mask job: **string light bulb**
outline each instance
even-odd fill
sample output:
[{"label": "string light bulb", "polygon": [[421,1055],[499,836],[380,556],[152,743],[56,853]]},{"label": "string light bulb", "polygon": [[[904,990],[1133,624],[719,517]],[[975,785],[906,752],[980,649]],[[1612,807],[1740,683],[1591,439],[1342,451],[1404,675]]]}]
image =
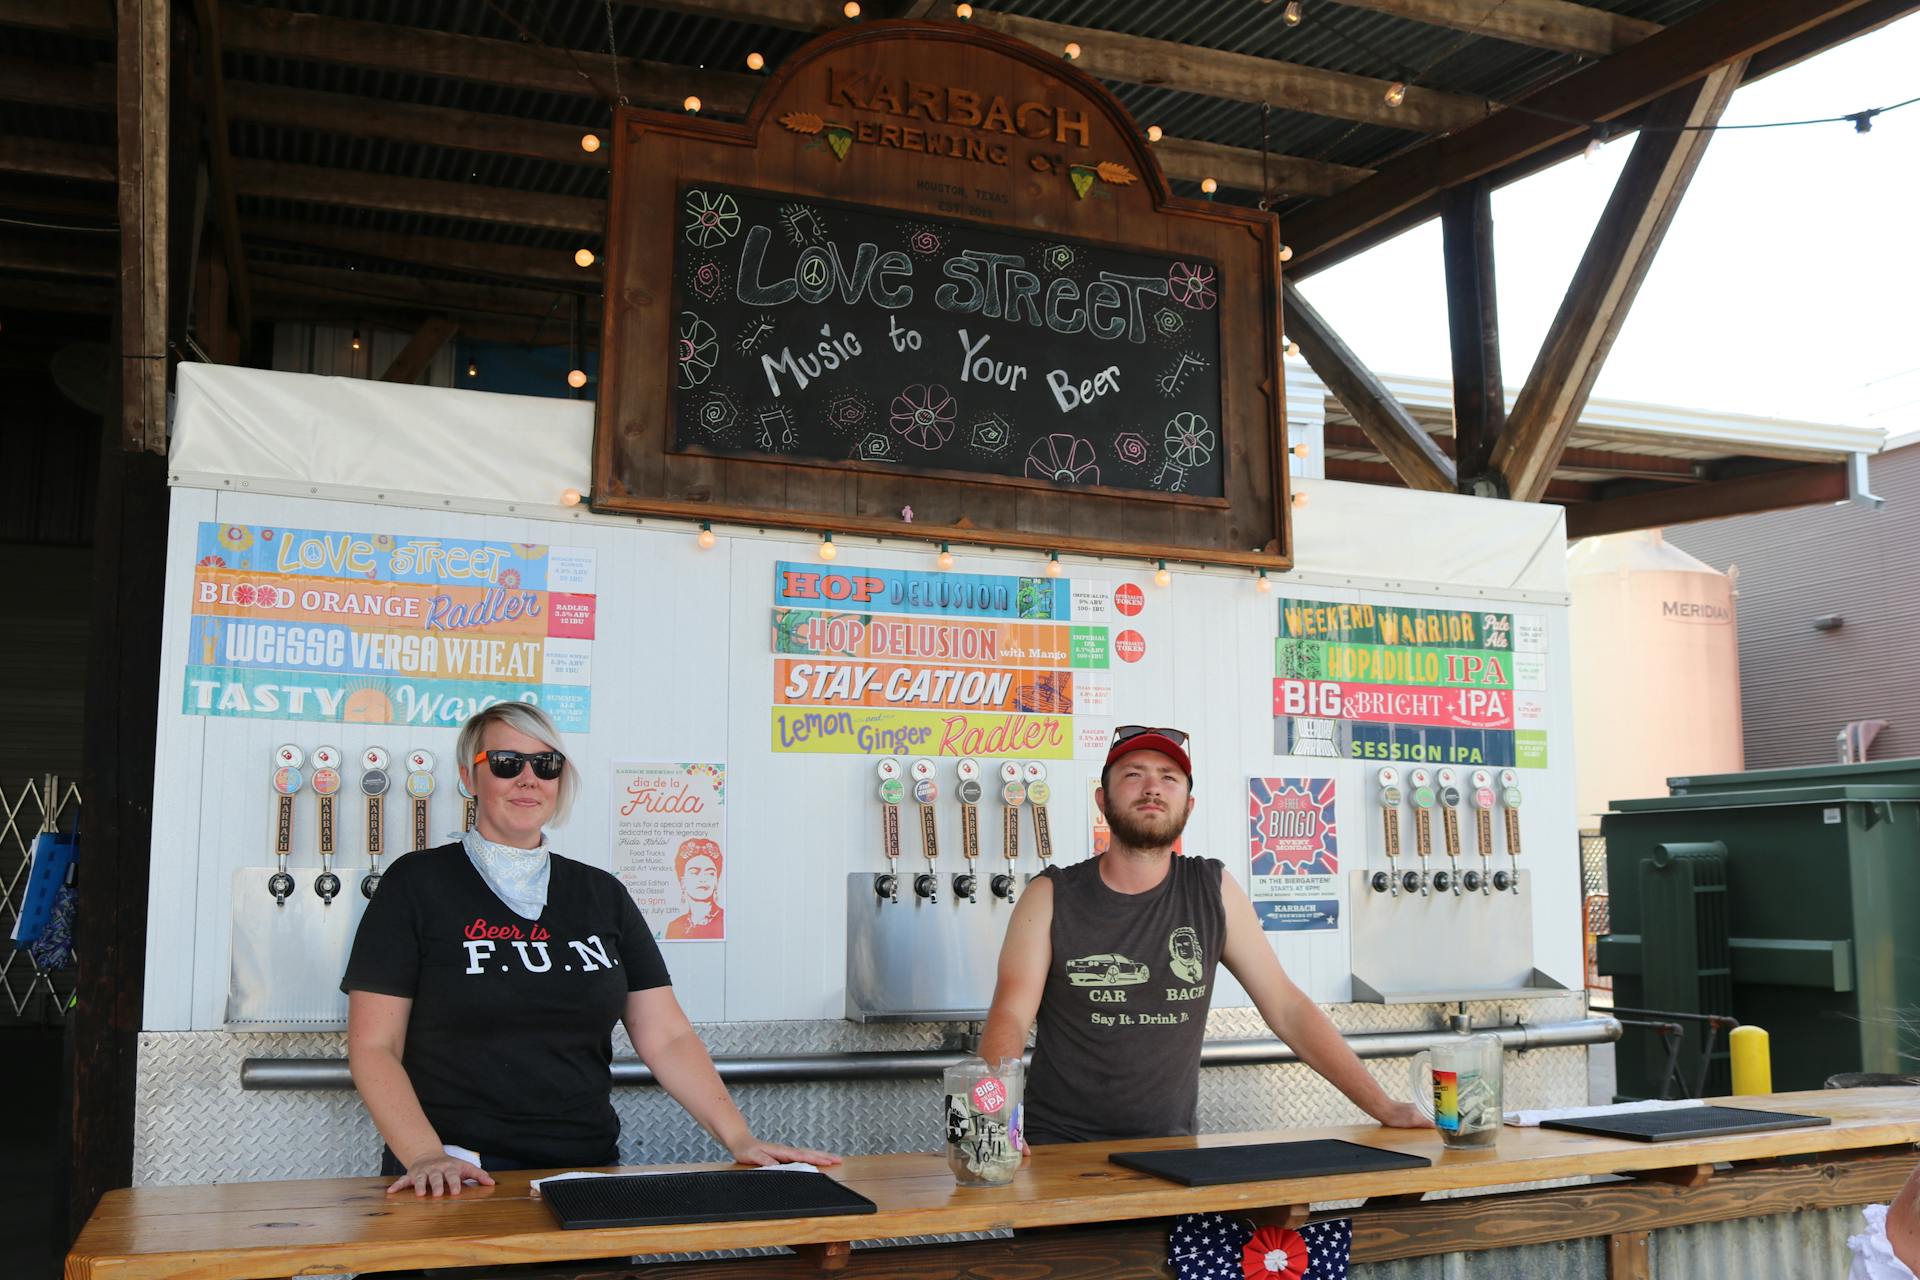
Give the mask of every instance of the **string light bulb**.
[{"label": "string light bulb", "polygon": [[1057,551],[1051,551],[1049,555],[1049,559],[1045,571],[1047,576],[1056,578],[1062,575],[1063,567],[1059,560]]},{"label": "string light bulb", "polygon": [[584,247],[575,252],[574,260],[579,267],[588,268],[592,266],[596,259],[592,250]]},{"label": "string light bulb", "polygon": [[1160,141],[1163,136],[1163,130],[1158,124],[1147,127],[1146,136],[1149,143],[1156,143]]},{"label": "string light bulb", "polygon": [[834,543],[831,532],[822,532],[821,539],[818,549],[818,556],[823,561],[831,562],[837,558],[838,550]]},{"label": "string light bulb", "polygon": [[971,4],[965,3],[960,3],[955,6],[955,14],[956,18],[962,21],[970,21],[973,15],[973,8]]},{"label": "string light bulb", "polygon": [[951,570],[954,565],[954,559],[948,543],[942,542],[936,560],[937,567],[942,570]]},{"label": "string light bulb", "polygon": [[695,95],[689,95],[683,101],[683,110],[690,114],[697,114],[702,108],[701,99]]},{"label": "string light bulb", "polygon": [[699,547],[704,550],[712,548],[716,542],[716,537],[711,528],[710,522],[703,520],[700,524],[700,531],[696,540]]},{"label": "string light bulb", "polygon": [[1384,95],[1384,101],[1389,107],[1398,108],[1403,104],[1408,90],[1407,84],[1403,81],[1396,80],[1390,84]]},{"label": "string light bulb", "polygon": [[1302,508],[1309,504],[1310,498],[1309,494],[1303,491],[1295,491],[1291,497],[1291,504],[1297,508]]},{"label": "string light bulb", "polygon": [[1309,457],[1311,451],[1310,446],[1306,443],[1302,442],[1291,446],[1290,451],[1295,457],[1302,459]]},{"label": "string light bulb", "polygon": [[572,369],[565,378],[569,386],[575,389],[583,388],[588,380],[587,374],[582,369]]},{"label": "string light bulb", "polygon": [[1218,186],[1217,180],[1211,176],[1203,177],[1200,185],[1200,189],[1203,195],[1210,199],[1217,192]]},{"label": "string light bulb", "polygon": [[579,490],[572,488],[566,488],[561,495],[561,503],[565,506],[572,507],[580,504],[583,496]]},{"label": "string light bulb", "polygon": [[467,375],[470,379],[477,378],[479,374],[477,362],[470,361],[467,367]]},{"label": "string light bulb", "polygon": [[1265,569],[1258,569],[1255,589],[1263,595],[1271,592],[1272,586]]},{"label": "string light bulb", "polygon": [[1170,586],[1171,574],[1164,559],[1157,562],[1157,569],[1154,576],[1155,584],[1160,587]]},{"label": "string light bulb", "polygon": [[1290,261],[1294,255],[1294,251],[1290,245],[1283,244],[1278,251],[1278,260],[1283,263]]},{"label": "string light bulb", "polygon": [[357,352],[362,349],[362,341],[360,333],[356,325],[352,332],[350,340],[350,349]]},{"label": "string light bulb", "polygon": [[587,133],[579,140],[582,150],[589,153],[597,152],[603,144],[597,134]]},{"label": "string light bulb", "polygon": [[1077,60],[1081,55],[1082,49],[1078,42],[1068,41],[1063,48],[1063,56],[1070,61]]},{"label": "string light bulb", "polygon": [[758,51],[753,51],[746,56],[746,65],[750,71],[757,72],[763,70],[765,63],[765,57]]},{"label": "string light bulb", "polygon": [[1300,349],[1296,341],[1290,339],[1286,342],[1285,349],[1285,353],[1287,357],[1298,357]]},{"label": "string light bulb", "polygon": [[851,20],[857,20],[861,14],[861,5],[855,0],[847,0],[842,9],[844,16]]},{"label": "string light bulb", "polygon": [[1301,23],[1303,16],[1303,6],[1300,0],[1289,0],[1283,14],[1283,20],[1287,26],[1297,26]]}]

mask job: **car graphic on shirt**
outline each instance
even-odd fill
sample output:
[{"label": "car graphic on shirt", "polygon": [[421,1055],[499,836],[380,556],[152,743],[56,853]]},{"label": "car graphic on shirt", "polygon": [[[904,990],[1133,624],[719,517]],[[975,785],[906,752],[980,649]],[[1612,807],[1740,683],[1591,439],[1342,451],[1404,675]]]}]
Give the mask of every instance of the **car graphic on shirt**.
[{"label": "car graphic on shirt", "polygon": [[1080,986],[1125,986],[1145,983],[1149,978],[1148,966],[1118,954],[1098,954],[1067,960],[1064,967],[1070,984]]}]

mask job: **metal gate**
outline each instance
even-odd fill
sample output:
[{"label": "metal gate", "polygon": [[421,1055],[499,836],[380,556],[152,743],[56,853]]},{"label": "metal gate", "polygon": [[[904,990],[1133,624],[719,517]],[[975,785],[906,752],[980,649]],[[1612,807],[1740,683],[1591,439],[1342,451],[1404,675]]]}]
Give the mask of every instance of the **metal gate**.
[{"label": "metal gate", "polygon": [[43,972],[27,951],[15,949],[11,940],[27,887],[31,849],[36,836],[44,830],[57,830],[65,819],[77,820],[81,799],[78,784],[46,774],[39,779],[0,785],[0,1023],[57,1023],[63,1021],[74,991],[74,976],[71,968]]}]

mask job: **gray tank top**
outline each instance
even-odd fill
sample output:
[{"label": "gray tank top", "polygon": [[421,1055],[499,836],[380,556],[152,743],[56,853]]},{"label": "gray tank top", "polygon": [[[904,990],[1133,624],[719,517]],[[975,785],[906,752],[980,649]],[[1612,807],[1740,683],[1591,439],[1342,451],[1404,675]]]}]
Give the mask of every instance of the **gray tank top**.
[{"label": "gray tank top", "polygon": [[1030,1143],[1078,1142],[1194,1134],[1196,1130],[1199,1060],[1216,967],[1224,947],[1225,917],[1220,888],[1223,864],[1217,860],[1175,855],[1165,880],[1138,896],[1118,893],[1103,883],[1096,858],[1042,872],[1053,881],[1052,956],[1037,1020],[1037,1040],[1025,1100],[1024,1132]]}]

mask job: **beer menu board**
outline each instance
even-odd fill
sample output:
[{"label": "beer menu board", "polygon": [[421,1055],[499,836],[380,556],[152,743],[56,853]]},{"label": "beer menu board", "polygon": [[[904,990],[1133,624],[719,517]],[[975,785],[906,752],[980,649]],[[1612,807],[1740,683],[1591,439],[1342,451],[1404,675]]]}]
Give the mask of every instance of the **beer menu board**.
[{"label": "beer menu board", "polygon": [[839,461],[1031,481],[1074,489],[1101,488],[1215,499],[1225,496],[1220,384],[1219,275],[1211,261],[1143,254],[936,218],[720,186],[684,186],[675,218],[672,430],[675,450],[787,460]]}]

